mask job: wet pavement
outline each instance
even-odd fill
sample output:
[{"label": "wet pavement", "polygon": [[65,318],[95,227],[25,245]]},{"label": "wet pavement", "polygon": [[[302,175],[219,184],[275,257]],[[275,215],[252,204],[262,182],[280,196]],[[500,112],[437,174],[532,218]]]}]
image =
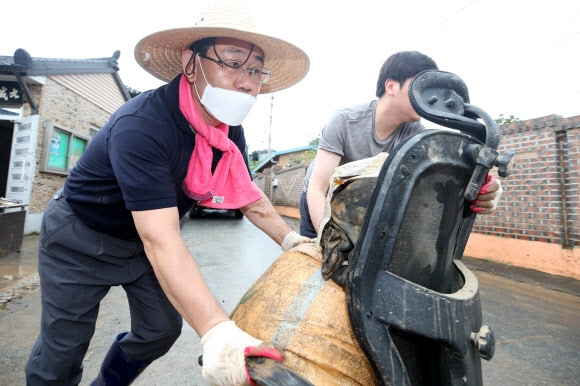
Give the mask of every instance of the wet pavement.
[{"label": "wet pavement", "polygon": [[15,297],[21,296],[38,285],[37,262],[37,256],[39,235],[24,236],[22,246],[19,252],[13,252],[0,258],[0,308]]},{"label": "wet pavement", "polygon": [[[580,282],[573,280],[467,258],[463,261],[472,269],[479,281],[482,301],[483,322],[493,327],[496,337],[496,355],[490,362],[482,361],[485,385],[580,385]],[[227,213],[209,212],[203,217],[184,223],[182,235],[214,294],[229,313],[248,288],[272,263],[282,253],[279,246],[258,230],[246,219],[236,219]],[[21,252],[0,258],[0,386],[25,385],[23,369],[39,330],[40,294],[36,269],[37,235],[25,236]],[[201,352],[199,339],[191,327],[184,325],[181,336],[169,353],[155,362],[135,381],[134,385],[204,385],[197,359]],[[85,370],[81,384],[86,386],[97,374],[101,361],[117,333],[128,330],[130,326],[127,301],[121,288],[114,287],[102,302],[96,331],[84,361]],[[285,218],[296,229],[298,220]]]}]

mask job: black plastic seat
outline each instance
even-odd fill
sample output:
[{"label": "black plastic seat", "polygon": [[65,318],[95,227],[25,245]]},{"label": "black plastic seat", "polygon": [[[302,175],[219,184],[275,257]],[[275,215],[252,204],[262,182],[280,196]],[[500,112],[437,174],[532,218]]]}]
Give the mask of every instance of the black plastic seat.
[{"label": "black plastic seat", "polygon": [[[482,323],[481,305],[477,278],[461,261],[476,215],[469,210],[467,202],[475,198],[490,169],[497,165],[499,176],[504,177],[511,173],[515,162],[514,153],[498,154],[499,135],[495,122],[482,110],[470,104],[466,84],[456,75],[440,71],[425,71],[414,78],[409,88],[409,94],[413,107],[425,119],[454,130],[442,129],[423,131],[402,141],[390,154],[381,169],[354,250],[344,270],[349,316],[353,330],[381,385],[482,385],[481,358],[492,359],[495,348],[493,331]],[[284,366],[266,358],[251,358],[247,361],[252,379],[263,385],[310,385],[307,381]]]},{"label": "black plastic seat", "polygon": [[499,140],[496,124],[483,110],[470,105],[466,85],[455,74],[438,71],[427,71],[414,78],[409,89],[412,105],[419,114],[427,119],[456,130],[438,129],[421,132],[406,139],[391,152],[380,172],[353,256],[349,262],[346,288],[349,314],[355,334],[374,370],[380,385],[482,385],[481,358],[491,359],[494,352],[494,340],[492,330],[482,324],[481,307],[477,280],[461,260],[476,215],[469,210],[467,201],[475,198],[490,169],[497,165],[501,176],[507,176],[513,167],[513,152],[502,157],[496,152]]}]

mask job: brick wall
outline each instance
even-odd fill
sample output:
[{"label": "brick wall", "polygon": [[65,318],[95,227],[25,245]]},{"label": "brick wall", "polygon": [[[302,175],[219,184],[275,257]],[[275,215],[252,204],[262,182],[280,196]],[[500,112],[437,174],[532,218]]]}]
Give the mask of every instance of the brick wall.
[{"label": "brick wall", "polygon": [[[580,116],[565,118],[553,115],[506,125],[500,127],[500,154],[512,149],[517,152],[518,161],[514,173],[501,180],[505,191],[495,214],[477,216],[466,250],[465,255],[567,277],[580,278]],[[268,190],[267,194],[280,212],[287,208],[298,208],[306,164],[273,173],[278,181],[278,187],[273,189],[265,181],[271,181],[273,171],[269,170],[258,178]],[[498,175],[495,168],[491,173]]]},{"label": "brick wall", "polygon": [[494,216],[478,216],[474,225],[473,232],[489,235],[557,244],[567,248],[580,246],[578,215],[580,200],[580,116],[564,118],[554,115],[500,126],[500,153],[510,150],[516,150],[518,159],[515,172],[508,177],[501,180],[505,191]]},{"label": "brick wall", "polygon": [[573,241],[570,244],[576,247],[580,246],[580,116],[576,116],[563,119],[559,122],[560,127],[559,130],[564,132],[566,140],[565,145],[565,152],[563,152],[564,166],[566,170],[564,183],[565,189],[565,196],[564,201],[566,208],[568,227],[568,239]]},{"label": "brick wall", "polygon": [[[42,172],[39,171],[44,143],[45,126],[48,127],[50,122],[57,124],[78,134],[89,136],[91,124],[97,127],[103,126],[109,118],[110,114],[67,88],[47,77],[45,85],[31,86],[31,93],[39,108],[40,123],[36,153],[36,168],[33,186],[31,192],[31,201],[28,210],[31,214],[43,213],[49,200],[56,191],[64,186],[66,175]],[[26,104],[25,116],[30,114],[30,107]]]}]

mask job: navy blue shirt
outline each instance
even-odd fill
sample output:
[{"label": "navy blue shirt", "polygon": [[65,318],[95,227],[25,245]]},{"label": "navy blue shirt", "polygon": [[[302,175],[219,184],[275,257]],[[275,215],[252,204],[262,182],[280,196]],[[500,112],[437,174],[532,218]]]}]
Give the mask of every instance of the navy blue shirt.
[{"label": "navy blue shirt", "polygon": [[[179,108],[179,75],[172,82],[157,89],[144,92],[122,105],[93,138],[66,180],[64,188],[64,196],[76,215],[90,228],[124,239],[135,239],[139,237],[130,211],[138,211],[177,207],[181,219],[196,202],[186,196],[181,187],[186,174],[195,142],[195,136]],[[243,126],[230,127],[228,136],[240,150],[249,172]],[[221,158],[222,151],[213,148],[212,172]]]}]

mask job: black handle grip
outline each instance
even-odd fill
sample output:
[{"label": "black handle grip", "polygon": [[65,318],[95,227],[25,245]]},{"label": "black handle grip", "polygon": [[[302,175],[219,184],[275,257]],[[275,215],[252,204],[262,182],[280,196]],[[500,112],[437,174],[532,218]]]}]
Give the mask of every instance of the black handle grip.
[{"label": "black handle grip", "polygon": [[[251,379],[260,386],[313,386],[310,382],[283,364],[274,360],[274,359],[263,357],[250,357],[246,359],[246,365]],[[198,364],[203,367],[203,357],[201,354],[198,358]]]},{"label": "black handle grip", "polygon": [[251,379],[259,385],[264,386],[313,386],[310,382],[283,364],[273,359],[264,357],[250,357],[246,359],[246,363]]}]

